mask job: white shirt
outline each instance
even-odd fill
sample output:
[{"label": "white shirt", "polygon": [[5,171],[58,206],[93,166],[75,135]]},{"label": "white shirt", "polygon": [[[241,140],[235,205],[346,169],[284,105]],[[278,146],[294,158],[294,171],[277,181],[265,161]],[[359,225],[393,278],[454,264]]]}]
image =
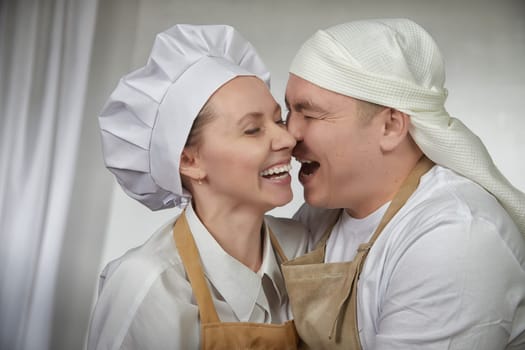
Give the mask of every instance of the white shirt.
[{"label": "white shirt", "polygon": [[335,225],[332,230],[332,232],[327,241],[325,262],[333,262],[352,261],[357,253],[357,249],[348,249],[348,247],[357,247],[364,242],[368,242],[379,223],[390,203],[389,201],[367,217],[360,219],[353,218],[345,211],[342,212]]},{"label": "white shirt", "polygon": [[[449,349],[471,350],[525,349],[525,241],[510,217],[492,196],[475,183],[443,167],[435,166],[422,178],[416,191],[383,231],[369,253],[358,284],[358,324],[363,350]],[[344,261],[352,259],[359,244],[368,241],[386,209],[385,205],[365,219],[357,220],[348,217],[340,219],[327,245],[326,261]],[[310,247],[316,243],[338,211],[317,209],[304,205],[295,216],[309,227],[312,234]],[[355,233],[358,238],[344,237]]]},{"label": "white shirt", "polygon": [[[175,218],[159,229],[144,245],[128,251],[125,255],[107,265],[101,276],[98,301],[92,316],[88,339],[88,349],[200,349],[200,325],[198,319],[198,308],[173,238],[172,231]],[[186,210],[186,217],[201,257],[203,268],[219,318],[224,322],[281,323],[291,318],[283,278],[267,232],[263,240],[263,260],[259,273],[254,272],[225,252],[206,229],[190,206]],[[288,259],[304,254],[307,245],[305,232],[302,225],[289,219],[281,219],[265,216],[265,223],[272,229]]]}]

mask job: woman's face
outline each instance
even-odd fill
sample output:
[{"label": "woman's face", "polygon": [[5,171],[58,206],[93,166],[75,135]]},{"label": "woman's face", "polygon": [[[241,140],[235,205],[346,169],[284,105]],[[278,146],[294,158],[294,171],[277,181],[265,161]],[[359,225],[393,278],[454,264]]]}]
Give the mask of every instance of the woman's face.
[{"label": "woman's face", "polygon": [[289,174],[292,149],[295,145],[295,140],[288,132],[281,118],[281,110],[265,84],[259,79],[255,77],[242,76],[233,79],[221,87],[209,100],[213,116],[211,120],[203,126],[198,152],[199,166],[205,178],[208,194],[226,205],[250,205],[266,211],[289,202],[292,198],[291,179]]}]

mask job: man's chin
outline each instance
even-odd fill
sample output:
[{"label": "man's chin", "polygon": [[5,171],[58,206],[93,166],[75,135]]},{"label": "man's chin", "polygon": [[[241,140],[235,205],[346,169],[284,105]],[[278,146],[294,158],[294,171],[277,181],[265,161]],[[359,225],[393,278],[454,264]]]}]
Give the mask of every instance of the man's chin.
[{"label": "man's chin", "polygon": [[316,196],[315,192],[310,189],[304,189],[303,192],[304,198],[306,203],[311,206],[313,207],[320,208],[326,208],[326,201],[321,198],[318,197],[320,196]]}]

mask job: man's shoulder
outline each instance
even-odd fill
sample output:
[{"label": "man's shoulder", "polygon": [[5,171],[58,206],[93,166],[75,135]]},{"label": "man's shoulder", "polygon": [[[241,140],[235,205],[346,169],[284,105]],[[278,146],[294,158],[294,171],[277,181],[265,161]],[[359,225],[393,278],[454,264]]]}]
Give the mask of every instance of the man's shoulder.
[{"label": "man's shoulder", "polygon": [[385,229],[394,234],[380,235],[380,241],[389,240],[387,246],[391,249],[402,247],[415,247],[417,241],[417,246],[422,247],[428,244],[427,249],[432,249],[437,244],[450,250],[464,251],[474,244],[484,244],[501,245],[503,252],[507,250],[523,262],[525,250],[524,240],[517,227],[503,207],[490,193],[474,182],[444,167],[436,166],[431,171],[427,177],[422,179],[421,184],[413,195]]},{"label": "man's shoulder", "polygon": [[312,250],[317,244],[331,223],[335,222],[341,213],[341,209],[330,209],[314,207],[304,203],[293,216],[293,218],[301,222],[308,229],[308,243],[309,247],[308,250]]},{"label": "man's shoulder", "polygon": [[314,207],[304,202],[303,204],[297,211],[292,218],[301,222],[312,231],[317,230],[320,226],[325,226],[326,222],[331,222],[329,221],[334,220],[339,216],[341,209],[330,209]]},{"label": "man's shoulder", "polygon": [[265,215],[265,222],[274,234],[285,253],[288,258],[293,258],[301,255],[306,252],[307,242],[308,237],[306,227],[300,222],[294,219],[276,217],[269,215]]},{"label": "man's shoulder", "polygon": [[[165,320],[157,308],[172,306],[173,313],[170,322],[177,318],[177,308],[190,307],[191,288],[185,276],[185,272],[171,235],[173,219],[151,236],[147,242],[140,246],[131,249],[121,256],[107,264],[100,276],[99,296],[92,317],[89,335],[89,342],[92,348],[97,344],[106,344],[117,347],[124,342],[126,336],[134,325],[153,322],[154,318]],[[157,327],[140,333],[144,336],[151,334],[160,335],[164,330]]]},{"label": "man's shoulder", "polygon": [[465,219],[481,219],[498,224],[507,224],[510,219],[507,213],[495,197],[479,185],[471,180],[446,168],[439,166],[435,166],[431,171],[427,177],[422,180],[422,184],[409,202],[407,206],[413,213],[417,213],[421,217],[428,217],[429,219],[444,218],[456,218],[461,217]]}]

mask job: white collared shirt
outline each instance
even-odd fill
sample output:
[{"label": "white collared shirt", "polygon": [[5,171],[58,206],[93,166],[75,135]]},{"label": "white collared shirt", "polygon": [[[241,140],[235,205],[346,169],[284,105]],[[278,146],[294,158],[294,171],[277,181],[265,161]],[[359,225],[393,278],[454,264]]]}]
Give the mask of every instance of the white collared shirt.
[{"label": "white collared shirt", "polygon": [[[92,318],[88,339],[88,349],[198,349],[200,340],[198,310],[192,290],[176,248],[172,233],[175,218],[162,227],[143,245],[133,249],[107,266],[102,273],[99,297]],[[281,323],[291,318],[288,302],[277,256],[273,249],[267,231],[263,239],[263,260],[259,272],[254,272],[225,252],[201,223],[190,205],[186,210],[186,217],[201,257],[203,268],[219,318],[224,322]],[[265,223],[271,228],[289,259],[304,254],[307,246],[303,226],[291,220],[265,216]]]},{"label": "white collared shirt", "polygon": [[[434,166],[421,180],[417,189],[385,228],[368,254],[358,284],[357,314],[362,350],[396,350],[417,349],[482,350],[525,349],[525,241],[514,223],[495,198],[475,183],[443,167]],[[368,242],[387,207],[383,206],[366,218],[357,221],[349,217],[340,219],[327,243],[325,261],[351,261],[360,243]],[[317,209],[304,205],[295,216],[311,230],[311,248],[341,211]],[[357,237],[342,237],[353,234]]]}]

